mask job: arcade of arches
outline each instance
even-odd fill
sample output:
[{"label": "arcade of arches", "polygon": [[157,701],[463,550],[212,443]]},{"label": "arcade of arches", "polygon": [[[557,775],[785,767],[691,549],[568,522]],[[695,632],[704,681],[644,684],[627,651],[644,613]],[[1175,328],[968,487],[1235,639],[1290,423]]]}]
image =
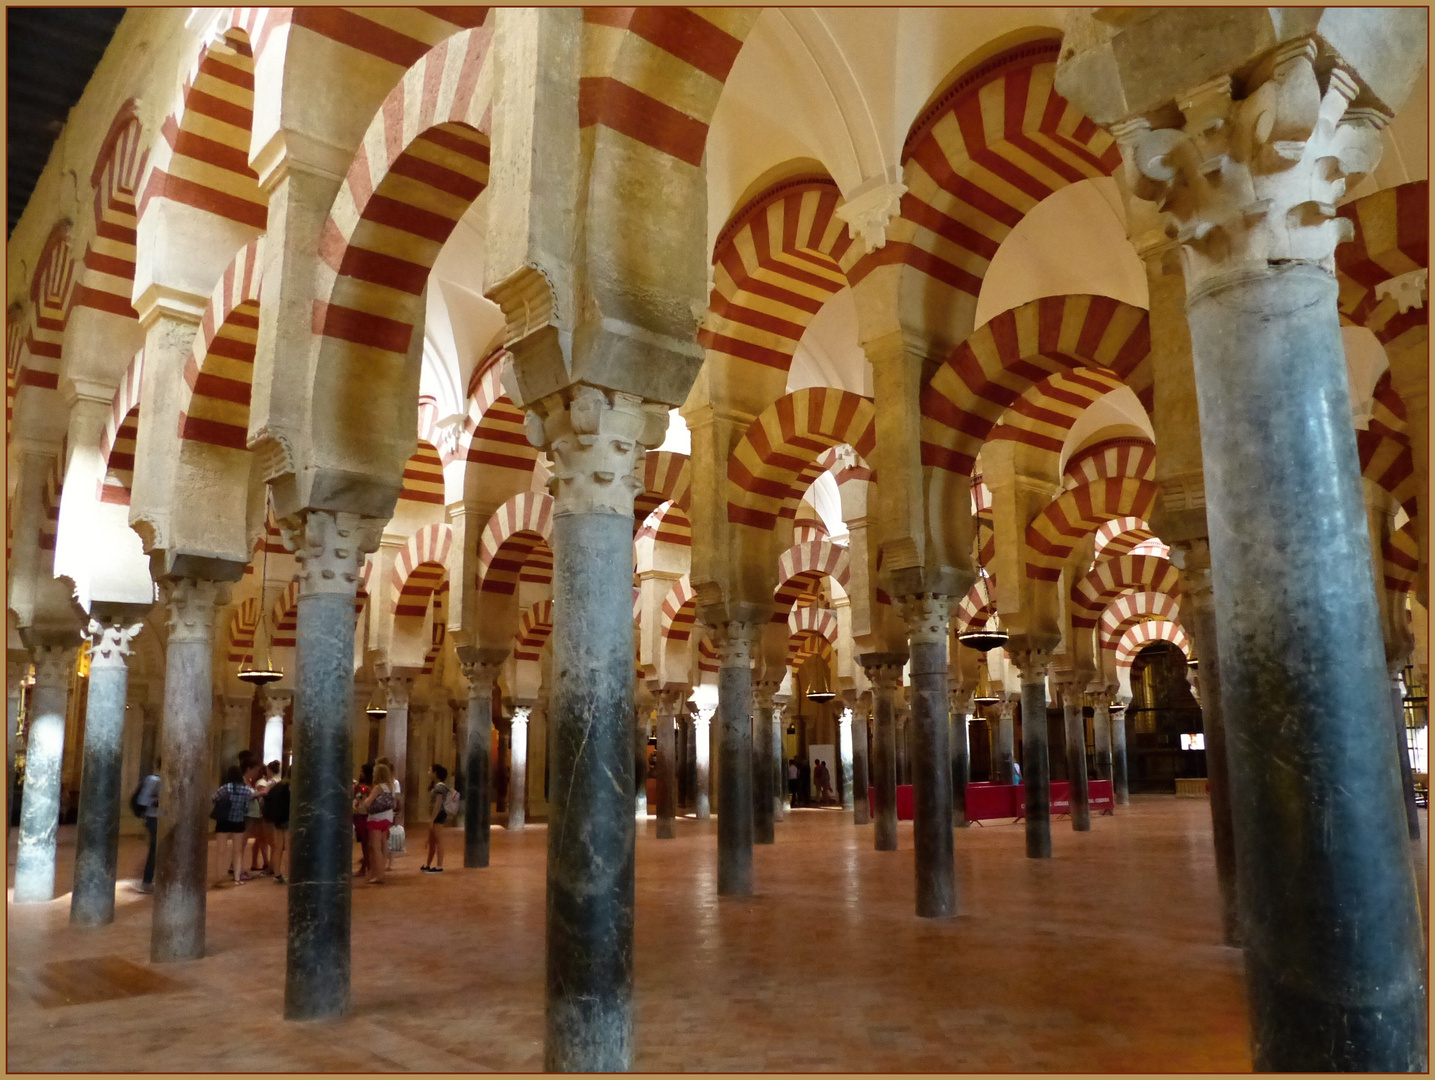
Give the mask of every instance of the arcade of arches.
[{"label": "arcade of arches", "polygon": [[[1129,860],[1181,812],[1210,857],[1183,891],[1208,898],[1208,941],[1236,958],[1236,993],[1219,1005],[1188,1000],[1193,1018],[1248,1013],[1250,1064],[1261,1070],[1425,1071],[1427,961],[1420,897],[1428,536],[1426,15],[1423,9],[129,9],[73,112],[7,246],[7,755],[18,792],[9,925],[98,944],[143,905],[149,979],[184,971],[253,889],[212,891],[210,795],[241,749],[283,760],[293,792],[287,888],[283,996],[266,998],[275,1023],[351,1014],[367,890],[351,872],[351,781],[359,764],[386,755],[402,784],[411,868],[429,818],[427,766],[444,763],[464,797],[443,887],[478,899],[513,874],[543,942],[542,1065],[552,1071],[626,1070],[642,1057],[646,860],[668,859],[665,888],[701,891],[695,950],[742,948],[738,913],[793,876],[765,872],[763,844],[863,853],[866,897],[903,864],[905,889],[862,916],[873,942],[985,917],[986,888],[1039,866],[1061,875],[1119,835]],[[153,894],[128,903],[119,851],[142,850],[145,832],[124,803],[155,764],[161,781]],[[909,961],[927,1009],[941,992],[915,943]],[[63,902],[70,925],[22,921]],[[508,937],[497,907],[483,934]]]}]

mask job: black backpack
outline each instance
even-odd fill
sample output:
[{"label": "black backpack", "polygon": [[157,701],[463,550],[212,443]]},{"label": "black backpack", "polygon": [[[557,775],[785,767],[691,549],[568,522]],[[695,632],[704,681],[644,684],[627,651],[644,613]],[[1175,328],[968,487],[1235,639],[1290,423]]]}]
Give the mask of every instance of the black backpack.
[{"label": "black backpack", "polygon": [[129,805],[132,812],[137,818],[143,819],[147,816],[148,808],[147,804],[141,802],[141,796],[144,790],[146,782],[148,778],[142,779],[139,785],[131,796]]}]

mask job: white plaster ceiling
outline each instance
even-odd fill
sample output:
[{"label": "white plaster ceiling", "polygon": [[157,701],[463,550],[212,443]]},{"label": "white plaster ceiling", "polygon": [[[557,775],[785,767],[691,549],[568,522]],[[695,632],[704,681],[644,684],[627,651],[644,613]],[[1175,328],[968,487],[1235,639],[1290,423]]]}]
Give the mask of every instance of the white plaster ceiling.
[{"label": "white plaster ceiling", "polygon": [[433,397],[438,402],[440,419],[464,412],[468,383],[476,365],[496,346],[505,323],[499,307],[483,296],[484,244],[488,200],[481,195],[458,222],[439,255],[429,279],[424,333],[425,344],[419,393]]},{"label": "white plaster ceiling", "polygon": [[859,344],[857,316],[851,288],[844,287],[826,302],[809,324],[794,353],[787,383],[787,393],[813,386],[835,387],[868,397],[873,395],[871,365]]},{"label": "white plaster ceiling", "polygon": [[1068,433],[1061,453],[1059,466],[1063,471],[1069,458],[1078,451],[1103,437],[1113,437],[1119,434],[1130,434],[1133,427],[1155,442],[1154,432],[1148,415],[1134,392],[1128,386],[1121,386],[1094,401],[1077,419]]}]

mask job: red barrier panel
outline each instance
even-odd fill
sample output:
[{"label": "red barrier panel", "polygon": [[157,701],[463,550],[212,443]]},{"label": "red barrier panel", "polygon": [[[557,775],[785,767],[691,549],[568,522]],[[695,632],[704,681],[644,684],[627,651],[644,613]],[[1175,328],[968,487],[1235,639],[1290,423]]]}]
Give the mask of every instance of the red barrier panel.
[{"label": "red barrier panel", "polygon": [[[912,785],[898,785],[896,790],[897,800],[897,815],[899,820],[913,820],[914,814],[914,797]],[[870,786],[868,792],[870,813],[875,819],[875,788]]]}]

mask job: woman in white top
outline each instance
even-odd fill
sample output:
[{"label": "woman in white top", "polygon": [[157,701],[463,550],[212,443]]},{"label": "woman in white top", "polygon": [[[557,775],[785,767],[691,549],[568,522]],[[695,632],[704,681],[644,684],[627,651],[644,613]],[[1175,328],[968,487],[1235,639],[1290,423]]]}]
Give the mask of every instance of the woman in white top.
[{"label": "woman in white top", "polygon": [[381,761],[376,766],[374,772],[374,783],[367,796],[358,805],[359,812],[368,814],[367,823],[367,841],[369,845],[368,865],[372,876],[366,879],[368,883],[379,884],[385,882],[386,864],[385,856],[388,843],[389,831],[394,822],[396,802],[393,777],[389,766]]},{"label": "woman in white top", "polygon": [[[403,811],[404,807],[401,782],[394,773],[393,763],[386,757],[380,757],[376,763],[386,766],[392,775],[391,784],[395,805],[394,825],[401,823],[404,817]],[[383,851],[385,858],[385,870],[392,870],[393,852],[388,846],[386,837],[386,842]]]}]

